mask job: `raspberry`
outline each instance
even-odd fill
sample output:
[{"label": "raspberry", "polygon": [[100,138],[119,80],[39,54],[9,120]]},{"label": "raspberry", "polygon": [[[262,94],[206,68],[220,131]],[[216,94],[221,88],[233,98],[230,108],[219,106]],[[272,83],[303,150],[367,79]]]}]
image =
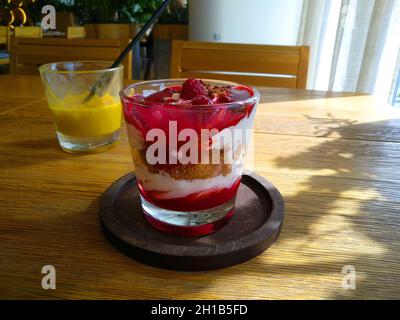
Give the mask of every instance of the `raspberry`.
[{"label": "raspberry", "polygon": [[208,91],[206,87],[201,80],[200,80],[192,78],[191,79],[187,79],[182,85],[181,98],[185,100],[189,100],[193,99],[197,97],[207,96],[208,95]]},{"label": "raspberry", "polygon": [[192,104],[195,105],[207,105],[212,104],[212,100],[208,97],[204,95],[203,96],[199,96],[192,99]]}]

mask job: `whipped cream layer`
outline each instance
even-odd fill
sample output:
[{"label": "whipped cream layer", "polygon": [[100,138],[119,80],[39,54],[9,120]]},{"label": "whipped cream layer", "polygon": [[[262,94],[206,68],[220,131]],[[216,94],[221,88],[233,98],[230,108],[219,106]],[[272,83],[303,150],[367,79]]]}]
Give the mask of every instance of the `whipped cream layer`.
[{"label": "whipped cream layer", "polygon": [[135,172],[144,190],[160,192],[157,196],[160,199],[172,199],[185,197],[195,193],[206,192],[215,189],[229,188],[240,179],[243,171],[243,167],[239,165],[232,169],[232,170],[228,175],[224,176],[221,175],[207,179],[203,179],[181,180],[175,179],[165,172],[161,171],[158,173],[151,173],[145,166],[139,165],[135,165]]}]

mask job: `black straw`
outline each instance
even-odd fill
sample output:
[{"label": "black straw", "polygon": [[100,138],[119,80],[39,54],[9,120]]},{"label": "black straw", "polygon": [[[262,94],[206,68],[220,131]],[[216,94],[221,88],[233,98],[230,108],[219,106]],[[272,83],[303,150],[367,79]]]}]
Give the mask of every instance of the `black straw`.
[{"label": "black straw", "polygon": [[122,61],[129,52],[133,47],[142,37],[147,31],[154,23],[163,12],[169,4],[170,0],[165,0],[162,4],[153,15],[140,30],[118,57],[111,66],[110,68],[114,68],[120,65]]},{"label": "black straw", "polygon": [[[133,38],[128,45],[121,53],[118,57],[110,67],[110,69],[118,67],[126,56],[131,50],[136,43],[138,43],[141,38],[154,23],[163,12],[169,4],[170,0],[164,0],[162,4],[152,16]],[[96,93],[101,92],[104,87],[109,80],[109,76],[108,73],[104,73],[102,77],[97,81],[93,85],[90,90],[89,94],[87,95],[83,101],[83,103],[87,103]]]}]

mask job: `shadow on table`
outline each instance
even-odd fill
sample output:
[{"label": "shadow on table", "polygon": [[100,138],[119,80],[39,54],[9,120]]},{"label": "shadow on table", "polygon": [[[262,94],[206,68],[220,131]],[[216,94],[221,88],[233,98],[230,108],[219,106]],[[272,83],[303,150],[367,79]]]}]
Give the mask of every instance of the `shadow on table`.
[{"label": "shadow on table", "polygon": [[30,150],[54,150],[61,151],[61,150],[58,143],[56,139],[56,137],[52,138],[40,139],[30,139],[19,141],[16,143],[11,144],[15,147]]},{"label": "shadow on table", "polygon": [[[302,190],[292,196],[285,197],[286,209],[285,221],[279,242],[283,246],[295,240],[304,244],[296,249],[300,257],[303,250],[308,263],[279,264],[265,263],[265,274],[310,274],[317,275],[330,274],[339,280],[334,294],[327,298],[375,298],[377,290],[382,292],[378,297],[400,298],[398,286],[400,279],[398,268],[400,264],[400,246],[398,239],[400,232],[400,148],[399,137],[400,119],[389,120],[362,124],[356,124],[349,121],[342,126],[327,132],[325,136],[335,133],[341,136],[343,132],[351,133],[356,137],[371,134],[371,140],[394,141],[378,143],[364,140],[340,139],[323,139],[321,143],[293,156],[275,158],[275,167],[316,172],[300,185]],[[356,290],[345,290],[341,288],[342,268],[346,265],[353,265],[357,273]],[[325,124],[330,121],[335,124],[331,116],[320,120]],[[341,257],[337,262],[329,256]],[[386,133],[380,135],[379,128]],[[321,243],[325,243],[327,247],[320,247]]]},{"label": "shadow on table", "polygon": [[[81,155],[67,153],[61,149],[55,136],[54,137],[41,139],[30,139],[20,140],[16,142],[12,141],[3,143],[4,149],[8,152],[3,154],[5,160],[7,156],[7,153],[11,153],[13,161],[11,165],[7,163],[7,167],[11,166],[16,167],[27,167],[51,161],[58,161],[80,156]],[[17,160],[14,155],[17,152],[21,157]]]},{"label": "shadow on table", "polygon": [[[30,139],[6,142],[2,142],[2,146],[4,151],[2,162],[0,162],[0,166],[4,165],[6,170],[11,166],[15,168],[23,167],[28,167],[46,162],[52,161],[63,160],[67,158],[68,154],[61,150],[55,137],[54,138],[36,139]],[[12,164],[6,161],[8,153],[12,159]],[[15,154],[21,155],[16,159]]]}]

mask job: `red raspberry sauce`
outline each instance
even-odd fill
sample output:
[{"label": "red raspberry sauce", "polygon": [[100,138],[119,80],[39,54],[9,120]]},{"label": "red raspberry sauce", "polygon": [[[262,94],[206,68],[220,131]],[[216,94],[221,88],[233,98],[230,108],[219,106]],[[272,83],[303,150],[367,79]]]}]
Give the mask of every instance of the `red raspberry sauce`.
[{"label": "red raspberry sauce", "polygon": [[146,191],[139,182],[138,184],[141,195],[149,202],[159,207],[170,210],[181,211],[195,211],[208,209],[216,207],[226,203],[234,197],[240,185],[240,178],[229,188],[220,188],[194,193],[184,197],[163,199],[162,192],[152,191]]}]

